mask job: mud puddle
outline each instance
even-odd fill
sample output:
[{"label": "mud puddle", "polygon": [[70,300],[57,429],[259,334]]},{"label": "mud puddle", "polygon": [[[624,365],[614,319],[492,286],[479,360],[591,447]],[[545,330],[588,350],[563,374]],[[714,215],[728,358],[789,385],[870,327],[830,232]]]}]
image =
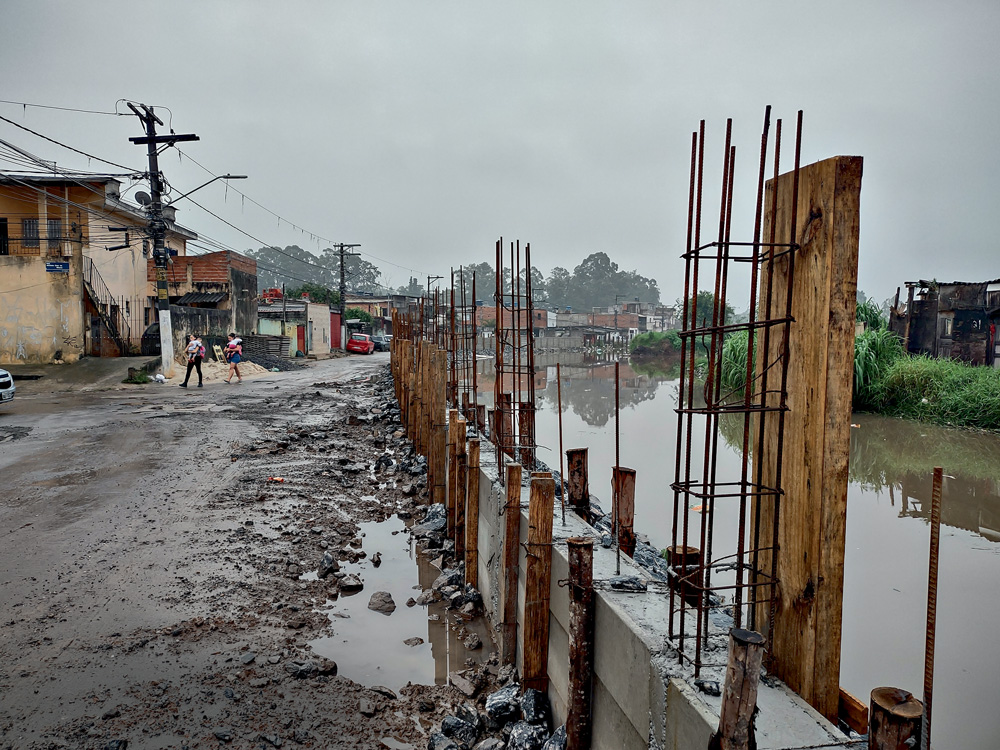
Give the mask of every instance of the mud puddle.
[{"label": "mud puddle", "polygon": [[[440,572],[423,553],[417,551],[403,521],[395,515],[385,521],[362,523],[359,531],[367,557],[342,567],[343,572],[359,575],[365,587],[351,596],[342,592],[338,600],[325,602],[319,609],[329,617],[334,635],[313,640],[310,644],[313,652],[337,662],[339,674],[366,686],[383,685],[395,690],[408,684],[445,685],[449,672],[466,668],[470,659],[477,665],[486,662],[492,647],[488,626],[481,617],[467,622],[440,603],[406,606],[407,600],[418,597],[422,589],[428,589]],[[367,608],[373,593],[387,591],[397,606],[389,616]],[[471,631],[477,634],[484,645],[469,651],[462,641]],[[380,552],[381,564],[376,567],[371,561]],[[316,573],[306,573],[304,579],[315,578]]]}]

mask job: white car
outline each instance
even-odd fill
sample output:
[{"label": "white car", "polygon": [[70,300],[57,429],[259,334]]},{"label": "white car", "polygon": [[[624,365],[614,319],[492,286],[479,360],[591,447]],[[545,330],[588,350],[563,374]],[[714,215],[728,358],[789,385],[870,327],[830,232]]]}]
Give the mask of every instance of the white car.
[{"label": "white car", "polygon": [[0,369],[0,404],[4,404],[13,400],[16,390],[14,384],[12,375],[6,370]]}]

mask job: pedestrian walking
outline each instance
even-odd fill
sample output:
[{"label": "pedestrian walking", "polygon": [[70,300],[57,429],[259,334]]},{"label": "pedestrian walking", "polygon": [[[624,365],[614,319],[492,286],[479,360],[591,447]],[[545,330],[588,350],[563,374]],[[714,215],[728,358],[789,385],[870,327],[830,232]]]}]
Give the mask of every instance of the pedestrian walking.
[{"label": "pedestrian walking", "polygon": [[193,333],[189,335],[188,345],[185,350],[187,357],[187,368],[184,382],[179,385],[186,389],[193,369],[197,369],[198,379],[198,388],[203,387],[203,379],[201,365],[205,355],[205,349],[200,338]]},{"label": "pedestrian walking", "polygon": [[234,374],[238,379],[238,383],[242,383],[242,378],[238,366],[242,359],[242,350],[241,339],[233,332],[228,335],[228,342],[224,352],[226,358],[229,363],[229,372],[225,382],[229,384]]}]

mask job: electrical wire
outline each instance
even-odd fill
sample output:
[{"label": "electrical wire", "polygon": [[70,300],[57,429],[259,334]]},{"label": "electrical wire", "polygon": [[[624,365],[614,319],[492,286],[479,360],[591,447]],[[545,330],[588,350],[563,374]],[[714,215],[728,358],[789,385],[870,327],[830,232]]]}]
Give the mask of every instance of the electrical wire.
[{"label": "electrical wire", "polygon": [[[335,245],[340,243],[305,228],[289,220],[283,216],[271,210],[243,192],[227,183],[227,190],[231,189],[243,198],[277,219],[287,224],[293,228],[310,235],[310,237]],[[366,255],[374,259],[420,275],[428,275],[423,271],[411,268],[377,256],[367,250],[359,250],[358,254]],[[220,176],[177,147],[178,153],[192,162],[214,178]]]},{"label": "electrical wire", "polygon": [[26,108],[28,107],[82,113],[116,116],[125,116],[131,113],[101,111],[49,105],[31,103],[0,99],[0,103],[16,105]]},{"label": "electrical wire", "polygon": [[135,174],[143,174],[143,170],[136,170],[131,167],[115,162],[98,157],[63,143],[57,140],[44,135],[32,129],[0,115],[0,120],[4,121],[16,127],[52,143],[84,156],[91,159],[127,170]]}]

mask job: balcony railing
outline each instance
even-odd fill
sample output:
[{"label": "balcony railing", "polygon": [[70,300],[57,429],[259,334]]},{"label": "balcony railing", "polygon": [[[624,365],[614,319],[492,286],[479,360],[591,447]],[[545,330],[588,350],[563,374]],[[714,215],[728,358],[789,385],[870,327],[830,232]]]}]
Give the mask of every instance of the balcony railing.
[{"label": "balcony railing", "polygon": [[72,246],[72,243],[80,243],[80,238],[63,237],[55,238],[21,237],[0,237],[0,256],[56,256],[60,257],[64,255],[64,249]]}]

